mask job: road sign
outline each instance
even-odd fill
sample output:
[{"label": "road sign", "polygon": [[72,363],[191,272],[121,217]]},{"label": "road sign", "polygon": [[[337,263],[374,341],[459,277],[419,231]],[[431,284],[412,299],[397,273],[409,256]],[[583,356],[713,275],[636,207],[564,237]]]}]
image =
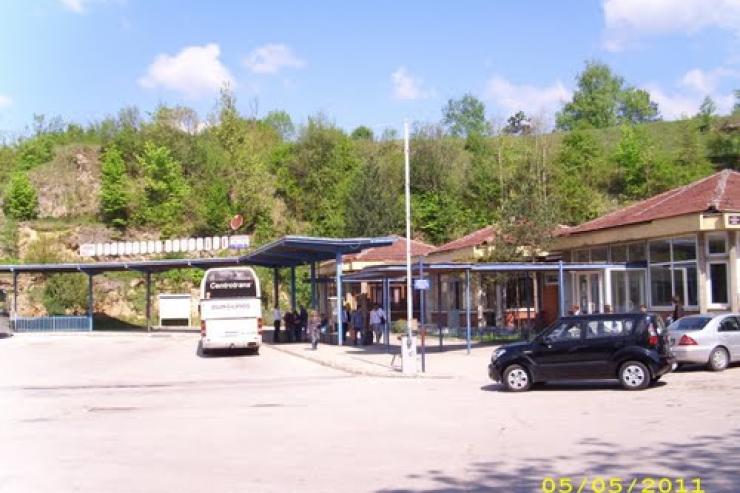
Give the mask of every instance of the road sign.
[{"label": "road sign", "polygon": [[414,280],[414,289],[419,290],[428,290],[430,286],[429,281],[428,279],[416,279],[418,280]]},{"label": "road sign", "polygon": [[247,235],[237,235],[229,237],[229,248],[236,249],[248,248],[250,245],[250,237]]},{"label": "road sign", "polygon": [[243,217],[238,214],[234,216],[231,219],[229,224],[232,230],[235,231],[239,229],[243,224]]}]

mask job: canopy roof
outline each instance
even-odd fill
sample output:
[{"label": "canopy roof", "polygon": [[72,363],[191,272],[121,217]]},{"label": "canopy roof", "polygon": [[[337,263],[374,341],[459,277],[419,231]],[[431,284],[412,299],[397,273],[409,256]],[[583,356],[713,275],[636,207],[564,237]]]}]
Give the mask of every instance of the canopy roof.
[{"label": "canopy roof", "polygon": [[38,264],[0,265],[0,272],[35,273],[48,273],[81,272],[93,275],[111,271],[159,272],[183,268],[199,268],[203,269],[241,265],[255,265],[269,267],[292,267],[318,261],[334,260],[337,254],[357,253],[367,248],[391,245],[396,239],[392,237],[362,238],[333,238],[294,236],[287,236],[260,247],[253,252],[237,257],[189,259],[169,259],[138,261]]}]

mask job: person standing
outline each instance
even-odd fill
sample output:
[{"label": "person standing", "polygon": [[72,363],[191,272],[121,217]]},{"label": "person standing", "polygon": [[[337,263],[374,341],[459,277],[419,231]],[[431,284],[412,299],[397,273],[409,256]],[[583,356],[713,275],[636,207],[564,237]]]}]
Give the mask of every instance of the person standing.
[{"label": "person standing", "polygon": [[308,313],[304,305],[300,305],[299,320],[300,320],[299,341],[304,341],[306,337],[308,318]]},{"label": "person standing", "polygon": [[274,326],[273,339],[273,343],[276,344],[280,342],[280,335],[281,319],[282,317],[281,312],[278,306],[273,308],[273,320]]},{"label": "person standing", "polygon": [[307,327],[309,339],[313,350],[316,350],[319,340],[319,333],[322,320],[317,311],[312,309],[309,314]]},{"label": "person standing", "polygon": [[287,337],[289,343],[293,342],[294,333],[293,328],[294,322],[293,311],[287,310],[284,316],[285,329]]},{"label": "person standing", "polygon": [[293,311],[293,336],[294,342],[301,342],[301,338],[302,320],[299,311]]},{"label": "person standing", "polygon": [[352,314],[352,320],[351,322],[354,335],[354,345],[358,345],[362,341],[364,329],[364,317],[362,311],[357,307]]},{"label": "person standing", "polygon": [[679,296],[674,296],[672,299],[673,307],[671,323],[675,322],[684,316],[684,311],[683,304]]},{"label": "person standing", "polygon": [[377,304],[375,304],[373,309],[370,313],[370,325],[372,329],[376,336],[376,342],[379,343],[381,342],[385,324],[386,321],[385,314],[381,307]]}]

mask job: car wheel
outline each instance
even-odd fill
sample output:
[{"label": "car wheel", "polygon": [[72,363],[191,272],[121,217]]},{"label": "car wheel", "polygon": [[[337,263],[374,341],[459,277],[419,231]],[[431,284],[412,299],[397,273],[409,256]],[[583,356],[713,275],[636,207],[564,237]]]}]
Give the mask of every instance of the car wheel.
[{"label": "car wheel", "polygon": [[506,368],[503,377],[503,384],[508,391],[517,392],[521,392],[529,390],[532,384],[530,376],[527,370],[522,365],[515,364]]},{"label": "car wheel", "polygon": [[649,369],[642,363],[638,361],[628,361],[621,366],[619,373],[620,384],[627,390],[642,390],[648,387],[652,381],[651,378]]},{"label": "car wheel", "polygon": [[716,347],[710,354],[708,365],[709,369],[713,371],[723,371],[728,367],[729,363],[729,357],[728,353],[726,349],[721,347]]}]

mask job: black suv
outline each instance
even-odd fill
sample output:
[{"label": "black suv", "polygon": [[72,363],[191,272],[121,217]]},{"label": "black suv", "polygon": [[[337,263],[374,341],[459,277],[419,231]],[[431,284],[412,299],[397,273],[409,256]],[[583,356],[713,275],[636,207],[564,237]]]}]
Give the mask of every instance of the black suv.
[{"label": "black suv", "polygon": [[490,378],[503,384],[509,391],[526,391],[535,383],[557,380],[584,379],[618,379],[624,388],[630,390],[642,390],[676,367],[676,361],[670,351],[666,329],[660,315],[641,313],[564,316],[540,333],[530,342],[522,342],[505,345],[495,349],[489,368]]}]

